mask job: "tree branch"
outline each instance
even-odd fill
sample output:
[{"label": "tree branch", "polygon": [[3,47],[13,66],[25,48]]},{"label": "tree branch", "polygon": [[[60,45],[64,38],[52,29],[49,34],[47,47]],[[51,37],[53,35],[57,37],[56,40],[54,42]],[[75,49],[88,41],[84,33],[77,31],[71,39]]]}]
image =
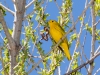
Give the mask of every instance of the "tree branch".
[{"label": "tree branch", "polygon": [[29,8],[33,3],[37,1],[38,0],[32,0],[30,3],[25,6],[25,9]]},{"label": "tree branch", "polygon": [[43,4],[44,0],[42,0],[40,4],[40,5],[37,6],[37,8],[36,8],[30,13],[23,18],[23,20],[27,19],[28,17],[29,16],[35,13],[35,9],[37,9],[41,4],[42,6],[42,2]]},{"label": "tree branch", "polygon": [[15,74],[14,73],[14,67],[15,67],[17,63],[16,58],[19,52],[20,44],[20,39],[22,27],[23,18],[25,10],[25,6],[26,0],[20,0],[22,1],[18,0],[13,0],[14,2],[14,7],[15,11],[14,18],[13,29],[12,38],[13,38],[15,43],[14,48],[13,50],[13,47],[10,51],[11,59],[10,57],[11,63],[9,75],[17,75]]},{"label": "tree branch", "polygon": [[2,7],[13,15],[14,15],[14,12],[5,6],[0,3],[1,8]]},{"label": "tree branch", "polygon": [[100,49],[100,44],[99,46],[95,52],[94,54],[98,53]]},{"label": "tree branch", "polygon": [[75,69],[71,71],[70,71],[64,75],[69,75],[74,72],[75,72],[88,64],[90,64],[94,59],[100,55],[100,52],[98,52],[98,53],[94,55],[91,59],[81,65]]},{"label": "tree branch", "polygon": [[100,19],[93,25],[96,26],[99,22],[100,24]]},{"label": "tree branch", "polygon": [[15,1],[14,7],[15,9],[15,15],[14,20],[13,31],[12,36],[18,47],[20,43],[20,38],[22,26],[23,18],[25,10],[25,6],[26,0],[22,0],[20,1]]},{"label": "tree branch", "polygon": [[3,27],[6,37],[7,37],[10,48],[13,48],[13,45],[15,45],[15,43],[8,30],[8,26],[7,28],[6,23],[3,17],[2,11],[0,9],[0,21]]},{"label": "tree branch", "polygon": [[93,74],[96,75],[97,75],[98,72],[100,72],[100,67],[96,72],[96,73]]},{"label": "tree branch", "polygon": [[[96,28],[95,23],[96,19],[95,14],[95,10],[94,1],[93,1],[91,10],[92,22],[92,35],[91,48],[91,53],[90,58],[94,56],[95,48],[95,43],[96,35],[95,37]],[[88,75],[92,75],[94,65],[93,67],[93,64],[94,60],[90,65],[88,71],[89,71]]]},{"label": "tree branch", "polygon": [[57,68],[57,75],[61,75],[61,70],[59,65]]},{"label": "tree branch", "polygon": [[[73,25],[72,27],[72,31],[79,20],[81,16],[82,17],[84,14],[85,12],[86,14],[86,10],[87,10],[90,5],[91,7],[91,3],[92,4],[94,0],[91,0],[87,6],[85,8],[82,13]],[[70,64],[71,65],[73,61],[73,56],[72,58],[72,59],[70,63],[68,68],[67,73],[70,71],[70,66],[71,68]],[[75,49],[73,53],[74,56],[74,54],[75,52],[77,47],[75,47]]]}]

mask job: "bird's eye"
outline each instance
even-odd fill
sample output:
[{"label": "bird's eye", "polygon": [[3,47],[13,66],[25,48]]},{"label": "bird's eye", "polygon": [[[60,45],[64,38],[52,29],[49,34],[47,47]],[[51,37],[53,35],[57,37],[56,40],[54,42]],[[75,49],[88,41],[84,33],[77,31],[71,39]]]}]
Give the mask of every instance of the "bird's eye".
[{"label": "bird's eye", "polygon": [[52,22],[54,22],[53,20]]}]

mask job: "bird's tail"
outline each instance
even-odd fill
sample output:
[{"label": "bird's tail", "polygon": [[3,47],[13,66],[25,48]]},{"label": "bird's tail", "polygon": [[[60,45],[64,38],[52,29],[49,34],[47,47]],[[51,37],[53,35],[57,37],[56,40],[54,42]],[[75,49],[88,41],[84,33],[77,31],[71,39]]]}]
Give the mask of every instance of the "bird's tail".
[{"label": "bird's tail", "polygon": [[66,43],[61,43],[61,47],[63,50],[68,60],[71,60],[71,56],[69,51],[68,46]]}]

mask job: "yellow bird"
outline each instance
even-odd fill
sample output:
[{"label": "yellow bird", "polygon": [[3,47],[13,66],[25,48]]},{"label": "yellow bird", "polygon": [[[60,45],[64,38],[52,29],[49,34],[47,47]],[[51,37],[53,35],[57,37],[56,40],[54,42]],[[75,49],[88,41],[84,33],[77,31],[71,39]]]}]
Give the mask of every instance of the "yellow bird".
[{"label": "yellow bird", "polygon": [[[59,24],[59,23],[54,20],[49,20],[48,22],[50,29],[49,31],[50,35],[55,42],[57,43],[65,34],[65,32]],[[65,38],[61,43],[59,46],[62,48],[68,60],[71,60],[71,56],[69,50],[67,38]]]}]

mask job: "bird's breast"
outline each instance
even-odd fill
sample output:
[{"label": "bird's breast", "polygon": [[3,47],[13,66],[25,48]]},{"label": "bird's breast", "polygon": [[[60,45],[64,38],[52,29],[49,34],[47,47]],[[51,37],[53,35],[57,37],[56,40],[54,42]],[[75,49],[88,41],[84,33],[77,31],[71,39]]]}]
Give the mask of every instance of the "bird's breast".
[{"label": "bird's breast", "polygon": [[62,37],[63,36],[60,31],[56,30],[55,28],[51,28],[49,32],[50,32],[50,35],[55,42],[58,42]]}]

